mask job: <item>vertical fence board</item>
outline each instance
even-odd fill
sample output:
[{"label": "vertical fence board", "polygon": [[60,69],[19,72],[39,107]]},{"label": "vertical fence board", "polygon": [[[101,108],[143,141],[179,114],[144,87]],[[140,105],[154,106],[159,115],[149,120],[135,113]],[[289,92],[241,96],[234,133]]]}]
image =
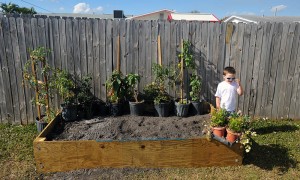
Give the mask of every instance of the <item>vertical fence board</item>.
[{"label": "vertical fence board", "polygon": [[60,42],[59,41],[60,45],[60,49],[61,47],[60,54],[60,60],[61,58],[60,66],[58,63],[60,62],[58,61],[56,61],[58,65],[59,65],[58,68],[59,67],[65,70],[67,69],[67,63],[68,59],[67,46],[66,27],[66,19],[59,19],[59,30],[60,36],[59,34],[60,40],[59,38]]},{"label": "vertical fence board", "polygon": [[127,50],[126,39],[128,36],[126,29],[127,29],[127,24],[125,20],[120,20],[120,27],[119,25],[120,31],[120,59],[121,65],[120,63],[121,68],[120,66],[121,72],[124,72],[122,73],[127,74],[127,70],[126,68],[127,64],[126,51]]},{"label": "vertical fence board", "polygon": [[208,83],[207,70],[206,70],[208,65],[207,54],[207,42],[208,28],[208,24],[209,23],[205,22],[201,24],[201,55],[201,59],[203,70],[203,89],[202,93],[205,100],[208,101]]},{"label": "vertical fence board", "polygon": [[74,74],[79,77],[81,77],[81,64],[80,53],[80,49],[79,32],[79,19],[76,18],[72,20],[73,25],[72,27],[73,45],[74,55],[73,53],[74,61]]},{"label": "vertical fence board", "polygon": [[[178,21],[172,21],[170,27],[170,52],[169,65],[170,67],[175,69],[178,63],[177,55],[178,53],[176,52],[177,48],[176,39],[176,27],[178,23]],[[176,98],[175,84],[174,84],[171,86],[170,93],[171,96]]]},{"label": "vertical fence board", "polygon": [[141,79],[140,83],[138,85],[138,90],[141,91],[145,85],[145,82],[147,74],[145,74],[146,70],[146,48],[145,43],[146,39],[145,35],[146,37],[145,27],[146,29],[146,21],[140,21],[139,24],[138,34],[139,36],[138,42],[139,52],[139,57],[138,61],[139,63],[138,70],[138,74],[142,76]]},{"label": "vertical fence board", "polygon": [[[145,52],[146,56],[145,61],[146,61],[145,66],[145,85],[151,83],[151,65],[153,60],[152,57],[152,44],[151,39],[152,41],[151,31],[152,21],[147,21],[146,24],[146,40],[145,45],[146,47]],[[143,88],[142,86],[142,89],[140,89],[141,92]]]},{"label": "vertical fence board", "polygon": [[154,63],[158,63],[158,47],[157,43],[158,33],[158,23],[155,19],[153,22],[152,20],[151,29],[151,68],[150,66],[151,70],[151,79],[153,82],[154,78],[154,77],[152,73],[152,64]]},{"label": "vertical fence board", "polygon": [[[17,27],[17,33],[19,48],[19,55],[20,59],[21,71],[19,69],[20,77],[20,83],[19,81],[21,88],[20,87],[21,92],[20,95],[23,96],[23,99],[20,99],[21,122],[23,124],[28,124],[29,121],[33,122],[33,119],[30,119],[30,113],[32,117],[32,111],[30,101],[30,89],[24,86],[23,79],[23,72],[22,74],[23,68],[27,60],[26,46],[25,41],[25,35],[23,23],[23,19],[22,18],[18,18],[16,19]],[[22,112],[22,108],[24,108],[23,110]]]},{"label": "vertical fence board", "polygon": [[251,92],[253,69],[254,63],[255,49],[257,30],[257,25],[252,24],[248,25],[251,26],[248,28],[251,28],[250,36],[250,40],[248,56],[245,64],[247,64],[245,68],[244,69],[246,72],[244,81],[242,81],[242,85],[244,89],[244,94],[243,113],[249,115],[250,108],[249,110]]},{"label": "vertical fence board", "polygon": [[94,63],[93,70],[93,75],[92,73],[94,88],[94,95],[98,98],[100,98],[100,85],[101,87],[100,80],[100,57],[99,59],[100,53],[100,46],[99,29],[99,21],[100,20],[96,19],[91,20],[93,21],[93,54],[94,60],[93,65]]},{"label": "vertical fence board", "polygon": [[107,72],[106,67],[106,35],[105,37],[106,31],[106,25],[105,23],[106,21],[102,19],[100,19],[99,22],[100,44],[100,58],[99,56],[100,64],[100,82],[101,86],[100,88],[101,94],[100,96],[101,100],[105,102],[106,100],[106,89],[105,84]]},{"label": "vertical fence board", "polygon": [[284,58],[282,75],[280,91],[280,95],[278,105],[278,112],[282,118],[288,118],[288,108],[286,108],[287,104],[287,101],[285,101],[286,96],[288,95],[287,92],[287,84],[289,80],[288,79],[288,71],[291,70],[291,72],[293,71],[289,68],[291,60],[291,51],[293,43],[293,39],[295,34],[296,23],[292,23],[289,28],[287,37],[287,41],[285,49],[285,53]]},{"label": "vertical fence board", "polygon": [[20,119],[20,114],[18,100],[17,84],[16,79],[16,75],[14,63],[13,59],[13,55],[11,43],[10,30],[9,19],[7,18],[3,18],[2,24],[3,28],[3,32],[4,42],[8,42],[10,43],[5,43],[5,48],[7,60],[5,65],[6,69],[7,67],[8,74],[6,78],[8,80],[6,84],[11,87],[10,88],[6,93],[6,97],[11,97],[6,100],[8,101],[12,101],[12,105],[13,111],[8,112],[10,117],[8,122],[11,123],[15,123],[15,121],[19,121]]},{"label": "vertical fence board", "polygon": [[[93,30],[92,25],[93,27],[93,23],[92,19],[87,19],[86,22],[86,34],[87,42],[86,40],[87,46],[87,74],[93,77],[94,71],[94,66],[93,47]],[[95,94],[94,89],[94,83],[93,83],[91,85],[91,91],[94,95]],[[93,82],[93,79],[92,81]]]},{"label": "vertical fence board", "polygon": [[138,73],[139,65],[139,48],[138,50],[139,46],[139,34],[138,36],[139,32],[139,25],[140,21],[133,21],[133,31],[132,36],[133,34],[133,39],[132,44],[133,42],[133,47],[132,51],[133,49],[132,69],[132,73]]}]

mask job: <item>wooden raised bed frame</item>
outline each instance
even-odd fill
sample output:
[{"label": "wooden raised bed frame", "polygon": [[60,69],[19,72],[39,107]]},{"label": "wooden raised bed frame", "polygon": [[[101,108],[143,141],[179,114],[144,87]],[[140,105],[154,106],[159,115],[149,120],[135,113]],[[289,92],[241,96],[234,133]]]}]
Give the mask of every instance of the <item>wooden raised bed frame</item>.
[{"label": "wooden raised bed frame", "polygon": [[241,144],[234,144],[231,148],[215,140],[210,141],[206,138],[178,139],[137,140],[127,141],[101,141],[91,140],[69,141],[47,141],[46,137],[48,133],[52,131],[56,123],[60,120],[59,115],[53,120],[48,125],[38,136],[33,142],[35,159],[37,171],[41,173],[50,172],[57,172],[88,168],[107,167],[119,168],[126,167],[145,167],[149,168],[168,167],[193,167],[216,166],[234,166],[242,164],[243,154],[243,149],[241,148]]}]

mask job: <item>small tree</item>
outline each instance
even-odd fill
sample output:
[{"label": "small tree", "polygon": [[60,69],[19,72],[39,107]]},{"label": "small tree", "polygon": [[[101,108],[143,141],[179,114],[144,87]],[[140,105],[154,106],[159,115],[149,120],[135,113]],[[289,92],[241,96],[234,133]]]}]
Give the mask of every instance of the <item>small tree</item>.
[{"label": "small tree", "polygon": [[[23,70],[23,77],[26,82],[28,82],[30,88],[33,88],[35,91],[35,97],[33,101],[37,107],[37,111],[39,120],[42,120],[41,109],[41,107],[45,107],[46,111],[47,118],[49,121],[52,117],[51,113],[51,109],[49,101],[50,96],[49,83],[49,73],[51,69],[46,59],[47,54],[51,51],[50,50],[43,47],[40,47],[30,52],[30,58],[26,63]],[[40,77],[40,79],[37,78]]]},{"label": "small tree", "polygon": [[11,13],[26,14],[35,14],[37,13],[33,7],[29,8],[24,7],[20,7],[16,4],[11,3],[5,4],[7,3],[1,3],[0,7],[1,7],[3,13],[7,14]]}]

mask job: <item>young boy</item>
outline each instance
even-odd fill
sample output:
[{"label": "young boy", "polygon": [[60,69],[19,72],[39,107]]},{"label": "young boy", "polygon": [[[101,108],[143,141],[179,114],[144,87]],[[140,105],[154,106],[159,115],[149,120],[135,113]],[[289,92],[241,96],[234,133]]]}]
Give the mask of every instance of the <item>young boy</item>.
[{"label": "young boy", "polygon": [[236,71],[235,70],[233,67],[226,67],[223,71],[223,75],[224,81],[218,84],[217,90],[215,95],[216,97],[216,105],[217,109],[224,108],[230,113],[236,112],[235,111],[236,109],[237,95],[243,95],[243,89],[240,83],[240,80],[236,79],[235,78]]}]

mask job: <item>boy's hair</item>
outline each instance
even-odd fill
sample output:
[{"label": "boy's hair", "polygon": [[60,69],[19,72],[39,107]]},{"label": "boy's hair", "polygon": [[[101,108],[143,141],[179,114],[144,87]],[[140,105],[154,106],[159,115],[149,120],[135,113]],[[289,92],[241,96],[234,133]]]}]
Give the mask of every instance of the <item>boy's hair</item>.
[{"label": "boy's hair", "polygon": [[223,75],[225,75],[229,73],[232,74],[236,74],[236,72],[234,68],[229,66],[227,67],[225,67],[223,71]]}]

